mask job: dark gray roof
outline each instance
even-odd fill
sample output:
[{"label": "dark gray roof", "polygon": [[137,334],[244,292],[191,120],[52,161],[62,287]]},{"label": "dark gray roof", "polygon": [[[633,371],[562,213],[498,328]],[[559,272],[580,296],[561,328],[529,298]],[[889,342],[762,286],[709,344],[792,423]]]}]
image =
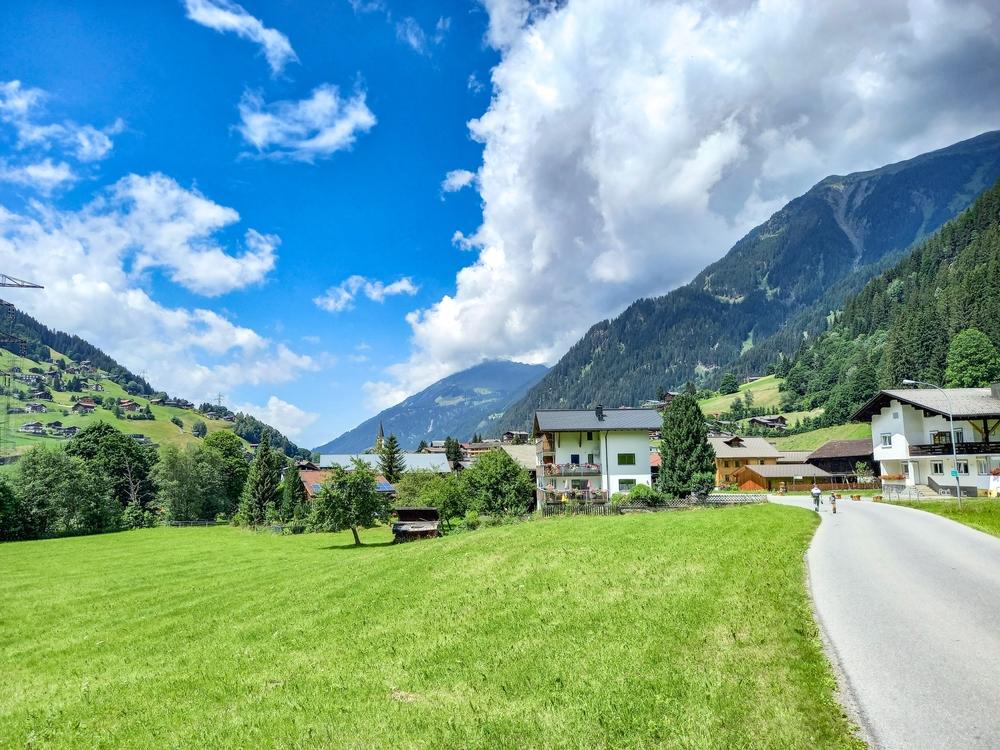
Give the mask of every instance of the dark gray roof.
[{"label": "dark gray roof", "polygon": [[807,460],[830,458],[858,458],[871,457],[874,451],[872,439],[858,439],[854,440],[837,440],[829,441],[809,455]]},{"label": "dark gray roof", "polygon": [[890,401],[894,399],[935,414],[946,415],[952,410],[955,419],[991,418],[1000,417],[1000,400],[992,395],[990,388],[953,388],[946,390],[947,395],[936,389],[918,389],[884,390],[865,405],[851,418],[857,421],[866,421],[889,405]]},{"label": "dark gray roof", "polygon": [[603,412],[603,419],[599,420],[594,409],[582,410],[564,409],[536,410],[534,423],[536,432],[578,431],[631,430],[654,430],[662,428],[662,416],[654,409],[605,408]]}]

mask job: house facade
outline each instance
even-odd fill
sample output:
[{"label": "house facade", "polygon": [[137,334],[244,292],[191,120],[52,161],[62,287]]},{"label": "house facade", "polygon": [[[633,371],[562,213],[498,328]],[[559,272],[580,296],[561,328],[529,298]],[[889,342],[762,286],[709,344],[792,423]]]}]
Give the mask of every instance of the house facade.
[{"label": "house facade", "polygon": [[[1000,383],[989,388],[891,390],[883,391],[855,414],[854,420],[871,422],[873,459],[879,464],[883,485],[888,490],[895,488],[927,488],[936,493],[955,496],[957,477],[963,497],[997,492],[1000,481]],[[957,461],[953,454],[949,414],[953,415]]]},{"label": "house facade", "polygon": [[719,488],[739,483],[738,470],[747,465],[776,465],[781,454],[773,445],[763,438],[755,437],[722,436],[720,437],[709,437],[709,442],[715,452],[716,476],[715,483]]},{"label": "house facade", "polygon": [[537,410],[534,419],[534,433],[536,437],[536,481],[539,503],[549,499],[558,499],[569,493],[593,499],[606,498],[617,492],[627,492],[638,484],[651,485],[650,458],[650,434],[662,426],[662,416],[655,409],[608,409],[598,408],[585,410]]}]

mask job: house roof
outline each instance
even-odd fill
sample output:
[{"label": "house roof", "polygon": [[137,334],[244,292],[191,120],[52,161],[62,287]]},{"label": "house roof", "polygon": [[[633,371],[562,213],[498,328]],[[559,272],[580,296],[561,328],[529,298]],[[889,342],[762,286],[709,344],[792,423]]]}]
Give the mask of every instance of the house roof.
[{"label": "house roof", "polygon": [[871,457],[874,452],[872,441],[868,439],[859,439],[857,440],[839,440],[829,441],[808,455],[808,460],[819,458],[849,458],[856,457],[860,458]]},{"label": "house roof", "polygon": [[806,450],[804,451],[779,451],[778,462],[780,464],[798,464],[807,463],[807,460],[811,454],[811,451]]},{"label": "house roof", "polygon": [[[441,473],[447,473],[451,471],[451,467],[446,457],[440,454],[404,453],[402,455],[406,470],[429,470]],[[379,454],[322,454],[319,462],[320,468],[329,468],[336,464],[346,468],[350,467],[354,457],[366,462],[372,469],[379,469]]]},{"label": "house roof", "polygon": [[955,388],[945,390],[945,394],[936,389],[883,390],[860,409],[852,416],[852,421],[868,421],[895,400],[922,410],[928,413],[947,416],[951,410],[955,419],[1000,418],[1000,399],[994,397],[990,388]]},{"label": "house roof", "polygon": [[800,464],[747,465],[740,468],[739,472],[748,471],[764,478],[792,478],[796,477],[819,478],[828,477],[832,475],[824,470],[810,464]]},{"label": "house roof", "polygon": [[500,447],[505,451],[523,468],[529,471],[536,471],[536,448],[534,444],[515,445],[505,444]]},{"label": "house roof", "polygon": [[709,437],[708,439],[718,458],[778,458],[780,454],[774,446],[764,438],[758,437]]},{"label": "house roof", "polygon": [[662,428],[662,417],[655,409],[640,409],[619,408],[603,410],[603,419],[598,419],[596,409],[549,409],[535,411],[534,423],[536,432],[583,431],[628,430],[654,430]]}]

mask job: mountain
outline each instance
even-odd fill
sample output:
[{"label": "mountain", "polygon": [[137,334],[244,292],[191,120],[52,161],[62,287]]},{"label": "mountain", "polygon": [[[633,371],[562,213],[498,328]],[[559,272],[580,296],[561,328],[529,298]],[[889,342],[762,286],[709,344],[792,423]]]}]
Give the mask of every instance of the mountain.
[{"label": "mountain", "polygon": [[1000,132],[990,132],[955,145],[875,170],[826,178],[747,234],[724,257],[706,268],[690,283],[663,296],[636,301],[617,318],[595,324],[524,398],[510,407],[502,423],[507,427],[527,425],[535,408],[633,405],[654,396],[660,388],[677,388],[689,380],[711,387],[730,369],[742,374],[759,374],[780,356],[795,354],[804,339],[825,330],[830,312],[839,308],[844,299],[965,208],[1000,176]]},{"label": "mountain", "polygon": [[476,432],[496,435],[500,419],[509,405],[523,397],[529,388],[539,381],[548,369],[542,365],[530,365],[507,361],[487,361],[443,379],[396,405],[387,409],[337,438],[314,450],[323,453],[351,453],[364,451],[373,445],[380,423],[386,435],[394,433],[404,449],[414,449],[423,440],[442,439],[449,436],[467,441]]},{"label": "mountain", "polygon": [[831,424],[844,421],[881,388],[899,387],[905,378],[943,384],[948,374],[946,364],[950,344],[960,332],[973,328],[980,331],[972,352],[991,361],[993,373],[962,371],[962,377],[983,377],[977,386],[989,384],[1000,367],[1000,359],[988,346],[1000,347],[1000,298],[993,292],[1000,287],[1000,181],[980,197],[973,206],[945,226],[895,266],[869,282],[860,292],[846,301],[843,312],[829,330],[802,349],[786,369],[781,405],[788,410],[824,408],[824,421]]}]

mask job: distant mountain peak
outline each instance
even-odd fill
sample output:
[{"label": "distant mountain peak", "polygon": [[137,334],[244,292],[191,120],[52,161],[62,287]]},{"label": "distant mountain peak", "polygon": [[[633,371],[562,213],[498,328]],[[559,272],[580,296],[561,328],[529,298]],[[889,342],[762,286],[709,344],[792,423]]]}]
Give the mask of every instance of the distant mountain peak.
[{"label": "distant mountain peak", "polygon": [[415,449],[421,440],[443,439],[448,436],[467,441],[474,433],[497,434],[506,409],[544,376],[548,367],[503,360],[488,360],[443,378],[422,391],[387,409],[315,450],[322,453],[350,453],[363,451],[373,445],[376,431],[380,422],[386,434],[394,433],[404,449]]}]

